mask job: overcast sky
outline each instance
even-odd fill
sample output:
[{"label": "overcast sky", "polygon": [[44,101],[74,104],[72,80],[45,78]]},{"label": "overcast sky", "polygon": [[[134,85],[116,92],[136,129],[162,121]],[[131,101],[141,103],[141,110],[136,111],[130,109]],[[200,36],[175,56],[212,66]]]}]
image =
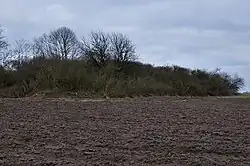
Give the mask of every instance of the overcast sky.
[{"label": "overcast sky", "polygon": [[73,29],[79,37],[85,36],[92,30],[101,30],[109,32],[113,31],[125,33],[133,40],[137,47],[137,51],[140,55],[140,61],[157,65],[177,64],[185,67],[211,69],[219,68],[231,73],[237,73],[245,78],[246,84],[246,89],[250,90],[250,49],[250,0],[0,0],[0,24],[6,29],[5,34],[10,41],[21,38],[30,39],[52,29],[62,26],[67,26]]}]

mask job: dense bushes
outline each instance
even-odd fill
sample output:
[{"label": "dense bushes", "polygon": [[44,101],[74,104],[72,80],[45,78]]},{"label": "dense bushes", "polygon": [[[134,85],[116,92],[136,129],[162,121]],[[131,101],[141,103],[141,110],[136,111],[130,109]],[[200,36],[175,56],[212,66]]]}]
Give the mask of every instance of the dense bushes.
[{"label": "dense bushes", "polygon": [[115,97],[133,96],[166,95],[187,95],[191,96],[220,95],[233,95],[237,93],[242,84],[242,78],[234,77],[218,72],[210,72],[199,70],[192,70],[179,67],[178,66],[156,67],[135,62],[127,62],[123,70],[119,70],[115,62],[110,61],[106,66],[101,69],[98,69],[90,65],[85,60],[68,60],[50,59],[34,58],[25,62],[16,70],[8,70],[1,68],[0,73],[1,80],[0,84],[1,88],[1,96],[20,97],[32,95],[35,93],[44,92],[48,91],[53,93],[74,92],[81,92],[77,94],[88,95],[93,95]]},{"label": "dense bushes", "polygon": [[91,33],[89,40],[78,41],[75,35],[70,29],[64,27],[53,31],[49,34],[36,38],[34,42],[29,45],[20,43],[18,48],[14,48],[15,51],[9,50],[3,57],[9,57],[2,60],[2,64],[0,68],[0,96],[5,97],[21,97],[33,95],[37,93],[56,94],[65,94],[70,93],[79,96],[86,96],[113,97],[163,95],[201,96],[214,95],[212,96],[225,95],[235,95],[243,85],[243,79],[237,76],[232,76],[217,70],[213,72],[198,69],[193,70],[177,66],[169,66],[155,67],[149,64],[143,64],[135,60],[137,56],[135,52],[135,47],[127,37],[118,33],[107,34],[102,32]]}]

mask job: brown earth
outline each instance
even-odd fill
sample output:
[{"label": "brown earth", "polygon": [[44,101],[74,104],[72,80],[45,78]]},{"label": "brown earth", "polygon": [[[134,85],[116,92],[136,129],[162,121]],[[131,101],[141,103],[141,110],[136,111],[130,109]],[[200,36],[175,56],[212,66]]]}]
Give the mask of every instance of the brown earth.
[{"label": "brown earth", "polygon": [[250,166],[250,99],[222,98],[188,98],[166,97],[153,97],[151,98],[123,99],[119,100],[113,99],[92,101],[55,99],[38,99],[34,98],[18,99],[0,99],[0,165],[18,165],[22,166],[33,165],[42,166],[65,165],[146,165],[164,165],[168,166],[181,165],[192,165],[196,166],[201,165]]}]

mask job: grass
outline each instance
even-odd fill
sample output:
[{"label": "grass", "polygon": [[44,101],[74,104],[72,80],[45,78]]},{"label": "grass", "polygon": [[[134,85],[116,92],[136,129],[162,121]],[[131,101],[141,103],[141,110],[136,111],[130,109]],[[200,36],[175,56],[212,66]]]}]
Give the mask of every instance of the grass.
[{"label": "grass", "polygon": [[243,93],[238,96],[241,98],[250,98],[250,93]]}]

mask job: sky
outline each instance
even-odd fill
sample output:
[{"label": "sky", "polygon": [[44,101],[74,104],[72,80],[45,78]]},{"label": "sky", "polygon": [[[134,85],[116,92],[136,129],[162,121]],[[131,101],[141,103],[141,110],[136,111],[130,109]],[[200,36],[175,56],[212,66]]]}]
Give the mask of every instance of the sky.
[{"label": "sky", "polygon": [[0,0],[0,23],[5,30],[5,34],[10,42],[20,39],[32,40],[35,36],[39,36],[44,33],[62,26],[67,26],[75,31],[79,38],[88,36],[91,31],[100,30],[107,32],[120,32],[126,34],[136,45],[140,62],[149,63],[155,65],[171,65],[173,64],[191,68],[198,68],[210,70],[219,68],[231,74],[237,73],[240,76],[244,77],[246,85],[243,90],[250,90],[250,49],[250,0],[122,0],[37,0]]}]

